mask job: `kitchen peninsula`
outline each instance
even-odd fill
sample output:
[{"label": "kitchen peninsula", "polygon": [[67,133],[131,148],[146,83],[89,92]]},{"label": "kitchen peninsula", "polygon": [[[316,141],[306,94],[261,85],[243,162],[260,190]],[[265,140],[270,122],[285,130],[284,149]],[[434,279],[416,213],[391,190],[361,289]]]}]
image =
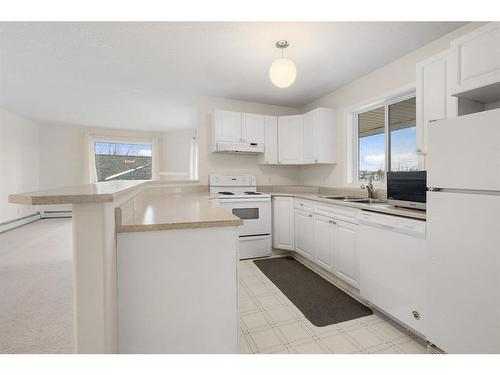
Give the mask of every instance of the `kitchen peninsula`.
[{"label": "kitchen peninsula", "polygon": [[[164,185],[142,181],[113,181],[23,194],[13,194],[8,198],[11,203],[36,205],[73,204],[73,251],[75,342],[76,353],[201,353],[205,352],[238,353],[238,297],[237,278],[238,230],[241,220],[208,200],[208,193],[197,185]],[[154,319],[161,320],[162,326],[154,324]],[[203,262],[194,262],[202,257]]]}]

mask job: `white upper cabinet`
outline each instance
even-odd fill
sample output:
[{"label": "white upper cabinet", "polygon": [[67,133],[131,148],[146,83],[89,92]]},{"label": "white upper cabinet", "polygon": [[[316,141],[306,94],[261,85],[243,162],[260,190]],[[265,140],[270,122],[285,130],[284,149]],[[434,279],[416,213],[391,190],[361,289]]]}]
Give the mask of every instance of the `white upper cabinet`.
[{"label": "white upper cabinet", "polygon": [[279,152],[278,163],[285,164],[301,164],[332,163],[336,163],[336,113],[334,110],[325,108],[318,108],[302,115],[288,116],[282,116],[278,118],[278,150]]},{"label": "white upper cabinet", "polygon": [[265,115],[246,113],[241,113],[241,126],[242,142],[251,143],[263,144],[265,137]]},{"label": "white upper cabinet", "polygon": [[319,215],[314,215],[314,261],[328,271],[333,272],[334,266],[335,231],[335,221],[331,218]]},{"label": "white upper cabinet", "polygon": [[336,163],[336,111],[328,108],[318,108],[305,114],[304,116],[309,116],[312,123],[310,126],[313,141],[313,157],[309,163],[316,163],[331,164]]},{"label": "white upper cabinet", "polygon": [[334,110],[323,108],[319,108],[303,114],[303,164],[328,163],[336,163],[336,115]]},{"label": "white upper cabinet", "polygon": [[260,164],[291,164],[296,165],[322,163],[336,163],[336,115],[334,110],[325,108],[318,108],[303,115],[274,116],[218,110],[213,112],[213,152],[231,151],[226,148],[222,149],[218,148],[218,142],[223,146],[233,142],[240,152],[256,152],[263,153],[259,158]]},{"label": "white upper cabinet", "polygon": [[264,148],[264,153],[259,160],[261,164],[278,164],[278,116],[265,116],[264,123],[265,121],[264,131],[265,135],[264,140],[265,147]]},{"label": "white upper cabinet", "polygon": [[357,252],[356,240],[357,232],[357,225],[341,221],[336,221],[335,230],[335,252],[334,256],[335,260],[335,274],[339,277],[353,286],[359,289],[359,258]]},{"label": "white upper cabinet", "polygon": [[278,249],[295,250],[294,241],[294,197],[273,197],[272,202],[272,217],[273,215],[272,237],[273,247]]},{"label": "white upper cabinet", "polygon": [[439,54],[417,64],[416,67],[416,113],[417,147],[417,154],[423,155],[427,153],[427,127],[430,122],[447,118],[448,95],[447,92],[447,65],[449,50]]},{"label": "white upper cabinet", "polygon": [[292,115],[290,116],[280,116],[278,119],[278,163],[283,164],[302,164],[302,147],[303,125],[303,115]]},{"label": "white upper cabinet", "polygon": [[[462,93],[500,82],[500,22],[492,22],[467,34],[451,42],[450,79],[450,94],[454,95]],[[498,92],[498,88],[490,91]]]},{"label": "white upper cabinet", "polygon": [[302,162],[305,164],[310,164],[314,163],[316,159],[315,140],[315,116],[314,111],[304,113],[303,118],[303,133],[302,137],[303,141],[303,155]]},{"label": "white upper cabinet", "polygon": [[241,142],[242,136],[242,116],[241,112],[226,111],[220,110],[215,110],[213,114],[213,119],[214,129],[213,129],[215,141],[232,142]]}]

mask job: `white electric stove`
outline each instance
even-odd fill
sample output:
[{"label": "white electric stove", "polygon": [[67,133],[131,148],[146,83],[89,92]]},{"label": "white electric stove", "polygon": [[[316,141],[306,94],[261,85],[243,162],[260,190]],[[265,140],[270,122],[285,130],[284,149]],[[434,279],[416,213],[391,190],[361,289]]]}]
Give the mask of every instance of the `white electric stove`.
[{"label": "white electric stove", "polygon": [[239,249],[240,259],[263,257],[271,255],[271,198],[269,194],[257,192],[255,175],[235,175],[213,174],[209,176],[210,184],[210,199],[216,200],[222,207],[243,220],[243,224],[239,230],[239,234],[240,244]]}]

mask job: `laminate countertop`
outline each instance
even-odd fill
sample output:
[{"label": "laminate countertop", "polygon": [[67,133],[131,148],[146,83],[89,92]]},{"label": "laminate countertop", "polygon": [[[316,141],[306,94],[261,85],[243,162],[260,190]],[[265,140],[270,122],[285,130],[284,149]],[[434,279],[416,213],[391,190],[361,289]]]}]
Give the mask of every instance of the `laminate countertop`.
[{"label": "laminate countertop", "polygon": [[114,181],[103,182],[58,188],[49,190],[14,194],[9,195],[9,202],[12,203],[32,205],[76,204],[83,203],[90,203],[113,202],[118,195],[125,192],[143,185],[147,183],[147,181],[118,180]]},{"label": "laminate countertop", "polygon": [[338,205],[360,209],[368,211],[376,212],[398,216],[422,220],[426,220],[426,212],[424,211],[406,208],[398,207],[386,204],[380,203],[366,204],[368,203],[345,202],[338,200],[323,198],[317,193],[299,193],[277,192],[271,192],[271,196],[282,196],[291,197],[315,201],[334,205]]},{"label": "laminate countertop", "polygon": [[166,194],[151,195],[147,197],[144,202],[142,207],[133,214],[127,217],[123,213],[123,208],[117,208],[116,229],[118,233],[129,232],[156,231],[161,230],[184,229],[226,226],[238,226],[243,224],[243,221],[220,206],[214,201],[209,199],[209,192],[194,192],[192,193]]}]

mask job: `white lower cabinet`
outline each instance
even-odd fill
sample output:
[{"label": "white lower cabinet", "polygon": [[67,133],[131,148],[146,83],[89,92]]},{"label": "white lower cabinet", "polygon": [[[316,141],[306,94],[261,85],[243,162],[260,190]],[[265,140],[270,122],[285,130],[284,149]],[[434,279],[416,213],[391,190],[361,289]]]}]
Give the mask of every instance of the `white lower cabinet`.
[{"label": "white lower cabinet", "polygon": [[314,248],[314,223],[313,214],[309,212],[297,209],[295,211],[295,249],[298,253],[311,260],[313,260]]},{"label": "white lower cabinet", "polygon": [[272,202],[272,214],[273,218],[272,223],[272,242],[274,248],[288,250],[295,250],[294,239],[294,197],[273,197]]},{"label": "white lower cabinet", "polygon": [[303,204],[301,200],[295,201],[295,251],[337,276],[354,287],[359,288],[359,261],[356,244],[357,228],[357,224],[338,219],[339,213],[328,216],[314,212],[323,212],[322,207],[313,204],[309,205]]},{"label": "white lower cabinet", "polygon": [[359,289],[359,259],[357,251],[356,240],[358,225],[341,221],[337,221],[335,227],[335,246],[334,244],[335,251],[334,255],[335,263],[335,273],[337,276],[353,286]]},{"label": "white lower cabinet", "polygon": [[333,219],[319,215],[313,215],[314,223],[314,231],[313,235],[314,239],[314,262],[331,272],[334,270],[334,258],[335,236],[335,223]]}]

